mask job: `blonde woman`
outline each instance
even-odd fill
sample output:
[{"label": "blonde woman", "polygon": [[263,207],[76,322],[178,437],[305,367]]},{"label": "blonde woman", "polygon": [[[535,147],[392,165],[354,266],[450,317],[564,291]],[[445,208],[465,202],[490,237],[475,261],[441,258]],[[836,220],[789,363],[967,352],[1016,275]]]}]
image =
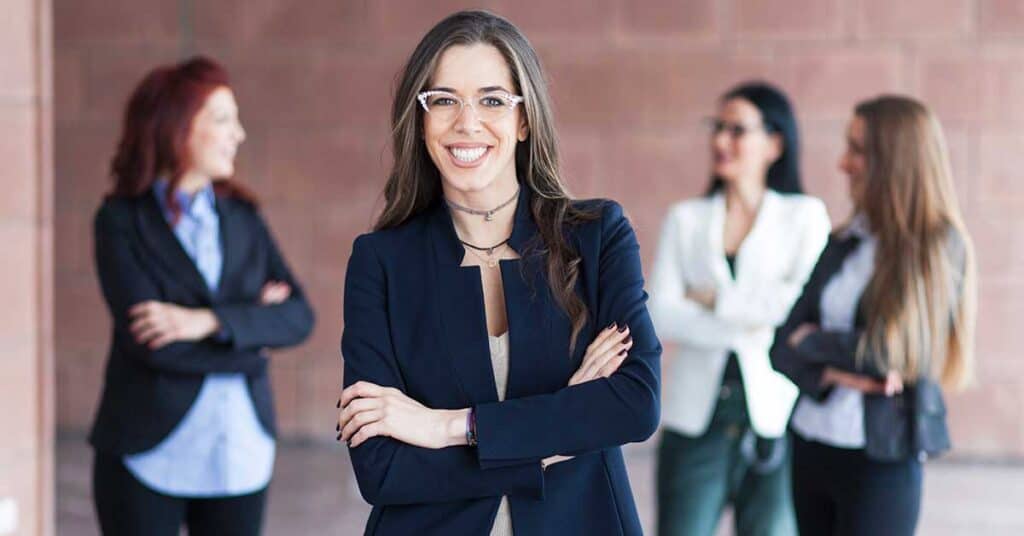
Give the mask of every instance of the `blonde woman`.
[{"label": "blonde woman", "polygon": [[662,234],[651,284],[652,316],[661,339],[678,343],[678,353],[668,369],[663,412],[663,432],[658,455],[658,533],[663,536],[712,535],[726,504],[734,506],[737,534],[795,535],[795,525],[789,491],[789,469],[785,430],[798,391],[786,378],[771,368],[768,354],[775,328],[786,318],[825,243],[831,225],[822,201],[801,193],[797,123],[788,100],[782,92],[766,83],[746,83],[728,90],[719,100],[715,116],[709,122],[712,182],[705,196],[680,202],[670,209]]},{"label": "blonde woman", "polygon": [[958,388],[970,379],[975,315],[975,286],[972,247],[957,205],[943,135],[937,119],[924,105],[908,97],[882,96],[857,105],[847,131],[847,148],[839,166],[847,176],[855,213],[850,221],[833,235],[787,322],[777,333],[771,356],[774,366],[792,379],[802,392],[790,425],[794,433],[793,496],[801,534],[913,535],[920,508],[923,460],[950,448],[941,385]]}]

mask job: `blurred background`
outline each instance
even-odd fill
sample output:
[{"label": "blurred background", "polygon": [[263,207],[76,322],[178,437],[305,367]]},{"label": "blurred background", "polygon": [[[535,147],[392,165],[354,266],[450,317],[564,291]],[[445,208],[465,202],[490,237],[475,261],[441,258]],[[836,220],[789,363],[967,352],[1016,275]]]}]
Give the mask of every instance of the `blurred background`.
[{"label": "blurred background", "polygon": [[[908,93],[926,101],[944,122],[960,198],[981,261],[977,387],[948,399],[955,449],[927,472],[922,533],[1022,533],[1024,517],[1011,498],[1024,496],[1024,332],[1024,179],[1024,0],[715,0],[409,1],[387,0],[4,0],[0,28],[0,219],[1,275],[0,364],[0,534],[96,534],[87,479],[92,455],[84,439],[96,407],[109,338],[109,319],[99,293],[92,257],[91,218],[110,182],[108,169],[128,93],[148,69],[195,53],[222,61],[231,74],[248,138],[240,150],[238,178],[257,191],[272,229],[317,311],[317,331],[303,347],[274,356],[271,374],[284,444],[270,496],[268,534],[360,533],[368,509],[357,496],[344,450],[333,445],[336,400],[341,379],[340,337],[343,275],[353,238],[371,226],[389,163],[388,116],[394,79],[417,41],[437,21],[461,7],[489,8],[516,23],[537,47],[550,79],[568,184],[577,197],[613,197],[625,206],[639,235],[648,266],[667,205],[702,191],[707,182],[708,142],[699,120],[713,112],[717,96],[736,82],[759,77],[788,91],[800,119],[805,187],[826,201],[834,223],[848,216],[845,181],[836,168],[846,123],[854,102],[884,92]],[[647,527],[653,516],[652,442],[629,449],[631,475]]]}]

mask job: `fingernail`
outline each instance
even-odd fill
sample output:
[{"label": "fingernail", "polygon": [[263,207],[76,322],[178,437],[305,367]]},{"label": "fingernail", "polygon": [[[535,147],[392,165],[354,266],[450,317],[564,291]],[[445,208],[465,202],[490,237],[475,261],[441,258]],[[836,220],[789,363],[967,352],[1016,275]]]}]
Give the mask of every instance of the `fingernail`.
[{"label": "fingernail", "polygon": [[614,322],[610,324],[609,324],[606,329],[612,329],[616,327],[616,323]]},{"label": "fingernail", "polygon": [[340,410],[340,398],[339,398],[336,404],[336,408],[339,408]]},{"label": "fingernail", "polygon": [[336,424],[336,431],[339,431],[340,433],[340,423],[338,424]]},{"label": "fingernail", "polygon": [[624,349],[619,352],[618,356],[622,356],[626,354],[628,350]]},{"label": "fingernail", "polygon": [[632,339],[631,335],[627,337],[627,339],[622,343],[627,345],[632,343],[633,339]]},{"label": "fingernail", "polygon": [[618,332],[620,332],[621,333],[626,331],[627,327],[626,325],[621,325],[623,326],[618,327]]},{"label": "fingernail", "polygon": [[336,441],[340,441],[342,434],[340,433],[339,432],[336,438]]}]

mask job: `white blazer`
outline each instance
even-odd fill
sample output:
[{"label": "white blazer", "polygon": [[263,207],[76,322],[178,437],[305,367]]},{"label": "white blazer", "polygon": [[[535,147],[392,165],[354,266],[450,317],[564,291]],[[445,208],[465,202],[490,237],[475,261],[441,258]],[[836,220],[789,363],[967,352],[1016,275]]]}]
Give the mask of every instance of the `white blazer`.
[{"label": "white blazer", "polygon": [[[743,377],[749,414],[754,431],[765,438],[782,436],[799,390],[771,366],[768,355],[776,327],[785,321],[826,243],[831,226],[825,206],[820,200],[806,195],[780,194],[768,189],[752,227],[737,253],[735,281],[731,275],[723,249],[725,203],[723,194],[683,201],[672,206],[664,224],[651,279],[649,308],[660,340],[678,344],[678,357],[664,367],[662,421],[665,426],[688,436],[703,435],[712,417],[729,351],[735,351]],[[717,300],[713,311],[685,297],[686,288],[715,288]]]}]

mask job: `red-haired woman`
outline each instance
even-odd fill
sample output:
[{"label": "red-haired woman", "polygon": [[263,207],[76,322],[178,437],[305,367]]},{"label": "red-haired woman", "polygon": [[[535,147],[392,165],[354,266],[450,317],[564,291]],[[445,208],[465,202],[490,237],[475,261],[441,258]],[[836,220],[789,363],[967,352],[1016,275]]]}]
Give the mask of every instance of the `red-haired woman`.
[{"label": "red-haired woman", "polygon": [[122,136],[111,167],[115,185],[95,217],[95,254],[101,287],[113,320],[112,341],[102,399],[90,438],[96,452],[93,479],[95,503],[103,534],[176,535],[184,523],[192,534],[259,534],[274,457],[274,417],[264,349],[294,345],[307,338],[313,324],[312,311],[274,243],[251,194],[232,180],[235,152],[245,136],[226,72],[210,59],[196,58],[151,71],[134,91],[125,113]]}]

